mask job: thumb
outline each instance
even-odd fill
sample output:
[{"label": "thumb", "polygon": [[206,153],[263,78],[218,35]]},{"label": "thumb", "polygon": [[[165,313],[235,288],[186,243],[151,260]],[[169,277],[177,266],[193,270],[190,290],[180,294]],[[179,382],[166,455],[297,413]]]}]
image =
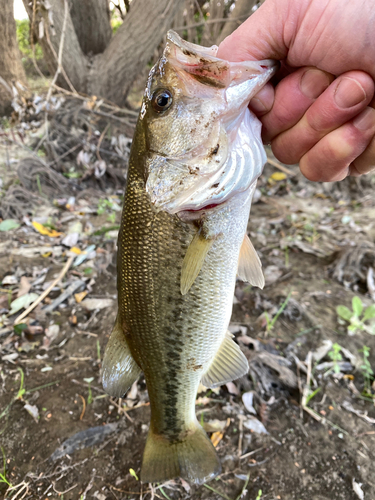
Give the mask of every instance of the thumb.
[{"label": "thumb", "polygon": [[[297,25],[296,21],[299,9],[297,4],[304,3],[299,0],[266,0],[264,4],[239,27],[220,44],[217,54],[217,57],[233,62],[238,61],[251,60],[274,59],[282,60],[287,57],[288,48],[285,42],[284,27],[288,25],[293,27]],[[290,33],[290,39],[294,38],[295,33]],[[295,18],[294,21],[290,19],[291,14]]]}]

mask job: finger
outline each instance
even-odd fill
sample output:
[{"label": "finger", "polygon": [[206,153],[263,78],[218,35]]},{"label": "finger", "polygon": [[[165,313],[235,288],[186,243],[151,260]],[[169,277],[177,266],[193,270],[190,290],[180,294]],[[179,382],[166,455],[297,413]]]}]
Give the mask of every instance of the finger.
[{"label": "finger", "polygon": [[298,123],[290,129],[276,136],[272,143],[274,154],[283,162],[289,164],[297,163],[299,159],[325,136],[355,117],[370,103],[374,93],[374,82],[368,74],[360,71],[351,71],[337,78],[308,109]]},{"label": "finger", "polygon": [[239,27],[220,44],[217,54],[218,57],[229,61],[260,60],[269,58],[281,60],[285,58],[288,52],[288,48],[285,42],[284,29],[289,21],[292,25],[296,25],[302,6],[298,5],[304,2],[297,2],[293,9],[289,8],[288,2],[281,2],[274,0],[270,0],[266,2]]},{"label": "finger", "polygon": [[272,108],[274,103],[275,91],[273,85],[268,82],[256,95],[250,102],[249,105],[250,109],[255,112],[255,113],[259,118],[269,112]]},{"label": "finger", "polygon": [[[329,86],[334,81],[334,76],[328,73],[312,67],[305,67],[298,70],[286,77],[276,86],[274,100],[271,107],[269,97],[266,93],[264,98],[262,91],[250,102],[250,106],[253,110],[254,99],[257,99],[255,110],[258,116],[262,116],[262,122],[263,126],[262,133],[264,142],[269,142],[276,136],[282,132],[291,128],[298,123],[308,109],[315,101]],[[259,114],[260,107],[259,100],[264,110],[268,108],[269,113],[264,112]]]},{"label": "finger", "polygon": [[371,156],[373,164],[375,160],[374,148],[371,144],[375,135],[375,109],[368,107],[354,119],[331,132],[323,138],[300,159],[300,167],[301,171],[309,180],[326,182],[331,181],[339,181],[346,177],[350,172],[350,165],[356,163],[369,145],[372,150],[368,155]]},{"label": "finger", "polygon": [[[375,170],[375,136],[374,136],[364,152],[360,156],[354,160],[350,166],[350,176],[359,176],[370,172]],[[370,105],[371,108],[375,108],[375,100],[374,98]]]}]

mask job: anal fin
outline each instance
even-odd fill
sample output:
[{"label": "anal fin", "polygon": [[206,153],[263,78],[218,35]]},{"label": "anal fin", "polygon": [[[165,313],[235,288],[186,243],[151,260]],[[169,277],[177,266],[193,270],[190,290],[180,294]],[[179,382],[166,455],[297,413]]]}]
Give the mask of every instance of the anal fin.
[{"label": "anal fin", "polygon": [[233,340],[233,335],[228,331],[216,355],[207,372],[203,376],[201,382],[205,387],[213,388],[224,384],[241,377],[247,373],[249,369],[248,361],[238,345]]},{"label": "anal fin", "polygon": [[141,370],[132,356],[123,331],[117,318],[105,351],[102,368],[102,382],[104,390],[111,396],[116,397],[122,397],[141,374]]},{"label": "anal fin", "polygon": [[237,274],[240,279],[260,288],[263,289],[265,283],[263,274],[262,269],[262,265],[259,257],[251,241],[247,235],[245,235],[240,251],[239,261],[238,266]]},{"label": "anal fin", "polygon": [[201,228],[195,235],[187,250],[182,264],[181,277],[181,294],[184,295],[188,292],[198,275],[201,269],[206,256],[212,245],[214,240],[205,238],[202,233]]}]

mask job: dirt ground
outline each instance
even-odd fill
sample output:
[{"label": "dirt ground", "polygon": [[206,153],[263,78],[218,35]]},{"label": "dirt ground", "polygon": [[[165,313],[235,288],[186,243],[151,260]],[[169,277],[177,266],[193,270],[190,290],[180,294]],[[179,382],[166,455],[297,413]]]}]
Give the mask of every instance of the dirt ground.
[{"label": "dirt ground", "polygon": [[[125,400],[113,400],[104,393],[100,379],[101,360],[116,314],[116,228],[121,214],[109,204],[99,211],[97,197],[59,202],[50,197],[19,222],[21,227],[0,233],[0,359],[0,440],[4,461],[0,479],[0,497],[21,499],[162,499],[337,500],[375,499],[375,417],[373,377],[365,378],[362,348],[370,348],[368,361],[375,369],[375,336],[361,328],[372,321],[361,322],[356,332],[347,333],[348,322],[339,319],[335,308],[343,304],[352,310],[352,298],[357,295],[365,308],[375,303],[369,268],[375,268],[375,178],[349,179],[339,184],[314,184],[305,180],[293,166],[286,173],[268,163],[259,184],[259,200],[253,204],[248,232],[261,258],[266,279],[263,291],[238,281],[230,328],[250,363],[250,374],[216,391],[203,390],[197,395],[196,413],[214,441],[223,466],[222,475],[200,487],[178,480],[158,485],[143,484],[138,480],[150,414],[145,380],[141,377]],[[22,332],[12,326],[20,311],[8,317],[9,305],[29,285],[28,293],[40,294],[62,270],[69,256],[91,245],[96,248],[81,265],[72,265],[58,285],[31,314]],[[49,314],[44,309],[79,279],[82,283],[69,297]],[[80,223],[77,251],[62,243],[73,223]],[[47,219],[61,235],[41,235],[30,222],[37,219],[44,224]],[[8,175],[3,195],[16,177],[17,162],[2,164]],[[124,186],[102,192],[102,198],[120,203]],[[341,359],[331,360],[335,342]]]}]

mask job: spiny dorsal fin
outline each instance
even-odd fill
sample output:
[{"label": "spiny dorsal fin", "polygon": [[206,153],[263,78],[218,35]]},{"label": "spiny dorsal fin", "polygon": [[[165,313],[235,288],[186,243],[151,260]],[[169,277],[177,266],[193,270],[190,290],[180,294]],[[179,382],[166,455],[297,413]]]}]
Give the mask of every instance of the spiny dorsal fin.
[{"label": "spiny dorsal fin", "polygon": [[201,228],[195,235],[188,248],[182,264],[181,277],[181,294],[184,295],[189,291],[200,271],[206,256],[212,245],[214,240],[212,239],[206,239],[202,234]]},{"label": "spiny dorsal fin", "polygon": [[111,396],[116,397],[122,397],[141,374],[141,370],[132,356],[124,334],[117,318],[108,342],[104,355],[102,373],[102,382],[104,390]]},{"label": "spiny dorsal fin", "polygon": [[251,242],[251,241],[247,235],[245,235],[240,251],[239,261],[238,266],[237,274],[240,279],[260,288],[263,289],[265,283],[263,274],[262,269],[262,265],[258,255]]},{"label": "spiny dorsal fin", "polygon": [[216,355],[207,372],[203,376],[201,382],[205,387],[213,388],[222,385],[238,378],[244,375],[248,372],[249,368],[248,362],[245,356],[240,349],[238,345],[232,340],[233,335],[228,331]]}]

